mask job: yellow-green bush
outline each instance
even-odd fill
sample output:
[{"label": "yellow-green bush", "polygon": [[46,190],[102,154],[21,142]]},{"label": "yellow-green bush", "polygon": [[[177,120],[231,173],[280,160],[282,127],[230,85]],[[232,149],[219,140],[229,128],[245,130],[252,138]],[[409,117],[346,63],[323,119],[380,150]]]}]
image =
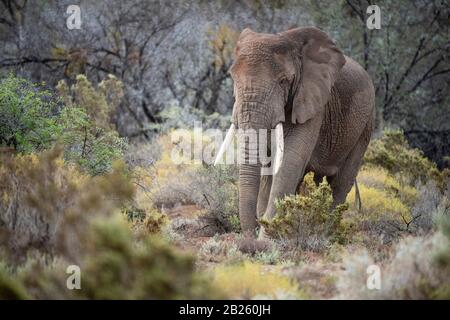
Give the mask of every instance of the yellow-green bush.
[{"label": "yellow-green bush", "polygon": [[351,204],[350,210],[345,216],[346,221],[352,221],[355,225],[359,225],[359,230],[364,232],[367,237],[368,229],[377,230],[378,235],[389,235],[386,240],[393,236],[400,236],[404,231],[418,233],[425,233],[433,229],[434,224],[433,220],[435,215],[440,215],[438,211],[446,197],[436,186],[432,179],[427,185],[423,185],[417,184],[418,188],[411,186],[396,175],[392,175],[384,168],[373,166],[366,166],[361,169],[357,178],[362,205],[361,211],[355,205],[355,188],[353,187],[347,197],[347,201]]},{"label": "yellow-green bush", "polygon": [[407,205],[412,206],[416,202],[418,194],[416,188],[410,185],[390,174],[387,170],[381,167],[371,166],[363,167],[358,174],[357,178],[358,184],[362,184],[368,188],[372,188],[380,190],[387,193],[391,196],[399,199]]},{"label": "yellow-green bush", "polygon": [[332,242],[345,242],[347,239],[347,227],[343,222],[343,213],[348,209],[348,204],[341,204],[332,209],[333,202],[331,189],[325,179],[317,186],[314,183],[312,174],[308,174],[305,178],[306,189],[306,195],[297,194],[292,196],[288,196],[283,199],[278,199],[276,203],[276,215],[271,221],[263,220],[260,222],[265,228],[267,233],[278,238],[287,238],[295,241],[296,245],[306,249],[318,250],[322,249]]},{"label": "yellow-green bush", "polygon": [[279,268],[269,270],[265,270],[263,266],[259,264],[246,261],[244,263],[232,265],[216,267],[213,272],[213,285],[220,290],[225,293],[228,297],[238,299],[248,299],[258,297],[265,297],[270,299],[283,298],[289,297],[299,299],[307,297],[305,293],[289,278],[281,274]]},{"label": "yellow-green bush", "polygon": [[398,175],[408,183],[413,185],[418,180],[425,182],[432,178],[441,188],[445,188],[446,180],[448,177],[448,171],[440,172],[435,164],[423,155],[421,150],[410,147],[401,130],[385,130],[380,138],[371,141],[364,156],[364,164],[367,165],[377,166],[386,169],[392,175]]},{"label": "yellow-green bush", "polygon": [[112,75],[108,75],[108,78],[100,82],[96,89],[93,85],[84,75],[81,74],[76,76],[76,81],[71,87],[62,79],[56,87],[57,90],[64,102],[66,107],[73,107],[80,106],[85,110],[95,126],[100,128],[107,129],[113,128],[111,118],[123,95],[123,86],[122,82]]},{"label": "yellow-green bush", "polygon": [[[401,221],[402,217],[410,221],[410,208],[397,197],[391,194],[385,189],[380,189],[373,187],[369,187],[364,184],[359,184],[359,190],[362,203],[362,212],[360,212],[361,216],[375,220],[375,219],[383,217],[388,217],[391,219]],[[347,197],[347,201],[350,203],[355,203],[355,189],[353,188]],[[352,206],[355,211],[357,209]]]}]

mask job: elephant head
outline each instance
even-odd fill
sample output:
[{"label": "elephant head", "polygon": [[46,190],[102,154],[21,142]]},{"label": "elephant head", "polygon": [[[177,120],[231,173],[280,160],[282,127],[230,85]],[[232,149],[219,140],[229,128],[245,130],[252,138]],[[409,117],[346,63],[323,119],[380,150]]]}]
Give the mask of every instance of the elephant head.
[{"label": "elephant head", "polygon": [[[292,29],[275,35],[257,33],[247,29],[243,30],[238,40],[235,52],[236,59],[230,70],[234,83],[235,102],[233,110],[231,127],[217,158],[220,158],[236,128],[241,129],[239,134],[248,129],[276,129],[276,141],[277,149],[274,167],[276,172],[278,166],[282,165],[283,153],[283,125],[288,122],[299,126],[322,113],[329,98],[331,89],[339,71],[345,63],[345,58],[326,33],[312,27]],[[251,147],[244,139],[240,139],[239,148],[244,160],[239,165],[239,210],[242,231],[253,231],[257,228],[256,208],[260,179],[261,165],[260,161],[249,161],[258,151]]]}]

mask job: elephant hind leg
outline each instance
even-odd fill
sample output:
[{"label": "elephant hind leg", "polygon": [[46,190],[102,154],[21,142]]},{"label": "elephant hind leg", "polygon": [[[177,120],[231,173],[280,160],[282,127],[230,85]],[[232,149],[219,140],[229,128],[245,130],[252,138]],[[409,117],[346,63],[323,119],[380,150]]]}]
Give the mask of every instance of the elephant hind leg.
[{"label": "elephant hind leg", "polygon": [[343,165],[341,166],[336,175],[327,178],[328,181],[332,189],[333,195],[333,208],[337,205],[345,202],[347,195],[350,191],[354,183],[362,162],[362,158],[370,140],[372,129],[371,123],[368,124],[359,140],[347,157]]}]

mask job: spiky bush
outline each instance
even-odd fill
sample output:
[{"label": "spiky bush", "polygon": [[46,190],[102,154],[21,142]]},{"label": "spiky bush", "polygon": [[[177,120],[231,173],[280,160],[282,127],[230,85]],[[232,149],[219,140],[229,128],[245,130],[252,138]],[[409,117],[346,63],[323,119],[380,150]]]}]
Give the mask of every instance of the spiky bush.
[{"label": "spiky bush", "polygon": [[362,204],[361,211],[355,204],[355,187],[351,190],[347,197],[351,209],[345,215],[345,220],[353,223],[356,236],[352,237],[354,241],[361,240],[371,251],[381,245],[386,244],[405,235],[422,234],[435,230],[435,218],[441,216],[444,209],[449,190],[443,192],[437,187],[435,182],[431,179],[425,184],[417,183],[415,188],[396,176],[392,175],[384,168],[372,166],[365,166],[359,173],[357,178]]},{"label": "spiky bush", "polygon": [[337,205],[333,210],[332,206],[333,202],[331,189],[325,179],[317,186],[315,185],[311,174],[305,177],[306,191],[305,195],[299,194],[288,196],[282,199],[278,199],[276,203],[276,215],[271,221],[263,220],[260,223],[266,228],[266,232],[276,238],[286,238],[290,239],[299,247],[303,249],[316,250],[321,250],[331,243],[336,242],[345,242],[347,239],[347,227],[344,223],[343,219],[343,214],[348,208],[348,204]]}]

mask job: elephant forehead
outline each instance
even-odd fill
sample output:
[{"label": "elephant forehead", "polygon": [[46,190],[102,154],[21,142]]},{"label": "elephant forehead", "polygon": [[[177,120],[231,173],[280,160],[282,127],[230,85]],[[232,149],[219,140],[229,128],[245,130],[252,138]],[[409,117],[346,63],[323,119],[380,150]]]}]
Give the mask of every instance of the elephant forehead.
[{"label": "elephant forehead", "polygon": [[264,54],[285,53],[287,49],[287,42],[283,39],[279,37],[274,36],[270,37],[263,37],[261,38],[238,42],[237,47],[237,53],[246,55],[251,54]]},{"label": "elephant forehead", "polygon": [[252,75],[262,80],[268,77],[272,77],[281,70],[282,70],[282,66],[278,64],[276,59],[274,58],[274,54],[261,50],[248,50],[237,57],[233,66],[231,70],[235,75],[240,76],[247,76]]}]

